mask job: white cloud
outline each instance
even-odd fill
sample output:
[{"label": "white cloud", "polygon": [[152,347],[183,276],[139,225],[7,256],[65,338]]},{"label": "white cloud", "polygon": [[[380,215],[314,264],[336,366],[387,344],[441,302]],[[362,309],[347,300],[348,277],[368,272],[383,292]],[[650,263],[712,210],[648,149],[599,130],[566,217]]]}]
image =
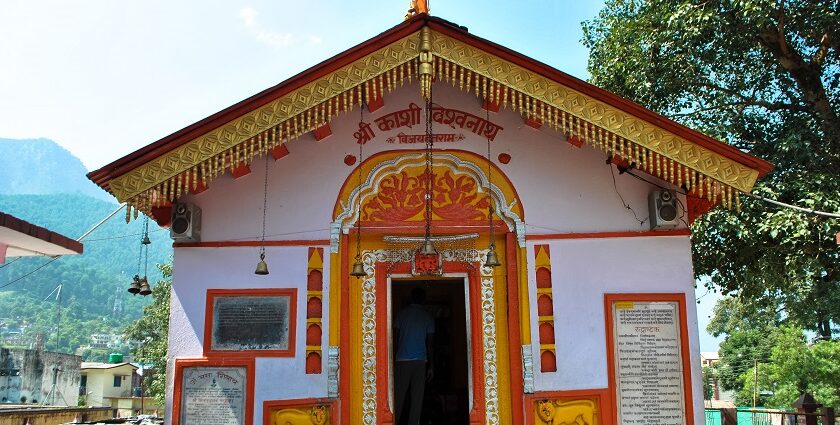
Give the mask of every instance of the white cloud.
[{"label": "white cloud", "polygon": [[[301,42],[301,38],[292,33],[277,32],[264,27],[257,19],[258,11],[250,7],[245,7],[239,11],[239,16],[247,30],[261,43],[276,48],[280,48],[292,46]],[[305,37],[306,43],[310,45],[319,45],[322,41],[322,37],[308,33]]]},{"label": "white cloud", "polygon": [[319,36],[311,34],[310,34],[308,35],[307,36],[307,40],[310,45],[317,45],[321,43],[323,39]]},{"label": "white cloud", "polygon": [[243,21],[246,27],[253,27],[255,24],[255,19],[258,13],[254,8],[247,7],[240,10],[239,14]]}]

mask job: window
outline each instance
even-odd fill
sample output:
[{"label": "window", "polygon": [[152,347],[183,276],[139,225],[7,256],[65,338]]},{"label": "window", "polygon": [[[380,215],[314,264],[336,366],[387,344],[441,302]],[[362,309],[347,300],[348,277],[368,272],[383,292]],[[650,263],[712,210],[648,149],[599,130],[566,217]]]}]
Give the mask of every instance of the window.
[{"label": "window", "polygon": [[87,375],[81,375],[80,386],[82,387],[86,387],[87,381]]},{"label": "window", "polygon": [[120,387],[122,383],[122,376],[114,376],[113,383],[113,387]]}]

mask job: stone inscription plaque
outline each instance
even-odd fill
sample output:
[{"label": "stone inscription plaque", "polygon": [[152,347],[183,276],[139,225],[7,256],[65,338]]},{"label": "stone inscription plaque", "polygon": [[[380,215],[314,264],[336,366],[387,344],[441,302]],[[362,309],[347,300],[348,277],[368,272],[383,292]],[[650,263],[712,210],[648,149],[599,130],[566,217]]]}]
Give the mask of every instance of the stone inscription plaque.
[{"label": "stone inscription plaque", "polygon": [[183,374],[181,397],[180,425],[245,425],[246,384],[247,376],[246,367],[184,367]]},{"label": "stone inscription plaque", "polygon": [[289,350],[290,296],[218,296],[214,298],[213,313],[213,326],[211,344],[211,350],[229,350],[233,351],[248,350]]},{"label": "stone inscription plaque", "polygon": [[685,404],[678,302],[613,302],[612,309],[613,318],[614,358],[615,363],[618,419],[618,424],[659,425],[685,425]]}]

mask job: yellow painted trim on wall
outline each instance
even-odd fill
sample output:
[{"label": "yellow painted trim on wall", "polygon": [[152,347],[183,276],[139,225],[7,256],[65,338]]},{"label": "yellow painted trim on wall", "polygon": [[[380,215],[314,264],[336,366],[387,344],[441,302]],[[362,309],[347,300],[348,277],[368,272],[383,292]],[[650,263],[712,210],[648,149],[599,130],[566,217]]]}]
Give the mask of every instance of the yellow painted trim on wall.
[{"label": "yellow painted trim on wall", "polygon": [[520,332],[522,344],[526,345],[531,343],[530,312],[529,287],[528,280],[528,273],[527,250],[524,246],[517,250],[519,258],[518,264],[519,280],[520,328]]},{"label": "yellow painted trim on wall", "polygon": [[[494,268],[496,331],[497,380],[499,424],[512,424],[510,360],[510,335],[507,317],[508,306],[507,269],[508,262],[506,256],[507,250],[497,250],[503,267]],[[504,246],[504,237],[499,237],[496,241],[496,247]]]},{"label": "yellow painted trim on wall", "polygon": [[339,253],[332,253],[330,256],[330,273],[329,304],[329,346],[339,346],[340,336],[340,308],[341,304],[340,271],[341,263]]}]

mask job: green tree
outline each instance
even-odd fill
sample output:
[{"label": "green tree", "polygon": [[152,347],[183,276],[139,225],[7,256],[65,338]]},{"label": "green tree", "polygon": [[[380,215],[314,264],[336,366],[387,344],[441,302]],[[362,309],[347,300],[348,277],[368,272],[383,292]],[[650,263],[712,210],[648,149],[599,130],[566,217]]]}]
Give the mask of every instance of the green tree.
[{"label": "green tree", "polygon": [[[752,370],[756,363],[768,361],[774,342],[774,331],[780,322],[780,315],[772,308],[757,309],[746,306],[741,298],[728,297],[718,300],[714,308],[712,318],[705,330],[715,336],[727,335],[719,347],[720,362],[714,365],[721,388],[728,391],[736,391],[736,401],[743,405],[751,405],[753,401],[753,393],[752,388],[753,376],[745,372]],[[750,387],[749,393],[741,393],[740,389]]]},{"label": "green tree", "polygon": [[[759,195],[823,211],[840,212],[840,76],[840,3],[826,0],[608,0],[597,17],[584,23],[584,43],[590,48],[589,69],[593,83],[624,96],[662,114],[774,163],[777,167],[753,189]],[[697,276],[710,276],[709,285],[740,296],[754,308],[780,308],[788,319],[829,339],[840,320],[840,249],[833,238],[840,230],[840,220],[775,208],[747,198],[740,213],[718,209],[698,220],[693,227],[694,264]]]},{"label": "green tree", "polygon": [[[840,341],[821,340],[809,345],[802,329],[794,325],[784,324],[777,326],[770,322],[765,322],[758,327],[750,329],[736,326],[727,329],[727,337],[720,346],[721,360],[715,367],[722,389],[735,391],[735,402],[739,405],[752,405],[755,397],[756,405],[777,408],[790,408],[792,403],[805,391],[811,393],[817,401],[827,406],[840,407]],[[718,311],[739,302],[720,303],[716,307],[715,316],[719,316]],[[714,326],[721,324],[713,319],[707,330],[720,330]]]},{"label": "green tree", "polygon": [[703,392],[704,400],[712,400],[714,393],[714,383],[715,377],[713,368],[708,366],[703,366],[702,370]]},{"label": "green tree", "polygon": [[840,341],[831,341],[821,340],[809,346],[801,329],[795,326],[783,326],[777,330],[769,365],[759,367],[759,373],[766,376],[766,382],[772,395],[767,401],[768,406],[782,408],[788,407],[805,391],[810,392],[819,403],[836,408],[840,408]]},{"label": "green tree", "polygon": [[154,398],[159,405],[164,405],[166,393],[166,366],[169,320],[169,311],[171,288],[171,275],[172,267],[171,263],[157,265],[164,278],[152,288],[153,302],[144,308],[142,317],[127,327],[125,332],[126,340],[134,342],[132,351],[133,357],[145,364],[151,364],[153,368],[151,376],[144,376],[144,393]]},{"label": "green tree", "polygon": [[720,345],[720,361],[716,366],[719,382],[722,389],[729,391],[739,391],[744,388],[749,388],[748,395],[744,397],[737,394],[736,401],[740,404],[752,405],[752,369],[758,363],[766,363],[770,358],[772,348],[775,341],[775,335],[771,328],[753,329],[754,330],[733,331]]}]

